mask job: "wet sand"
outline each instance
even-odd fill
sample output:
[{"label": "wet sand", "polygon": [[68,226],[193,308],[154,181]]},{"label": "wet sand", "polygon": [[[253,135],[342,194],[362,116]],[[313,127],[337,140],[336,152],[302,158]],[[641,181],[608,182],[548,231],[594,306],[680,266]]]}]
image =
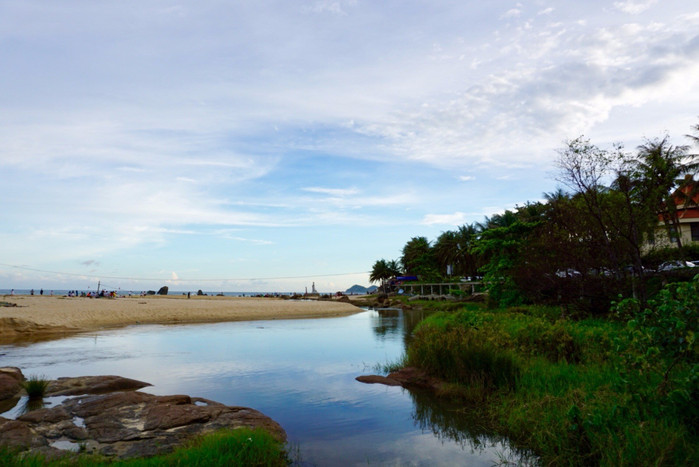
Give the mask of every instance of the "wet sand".
[{"label": "wet sand", "polygon": [[103,298],[28,296],[5,296],[2,301],[18,305],[14,307],[0,307],[0,344],[9,344],[57,338],[69,334],[141,324],[179,324],[236,321],[317,318],[349,315],[362,311],[357,306],[337,301],[289,300],[270,298],[193,296],[190,300],[183,296],[168,296],[126,297],[113,299]]}]

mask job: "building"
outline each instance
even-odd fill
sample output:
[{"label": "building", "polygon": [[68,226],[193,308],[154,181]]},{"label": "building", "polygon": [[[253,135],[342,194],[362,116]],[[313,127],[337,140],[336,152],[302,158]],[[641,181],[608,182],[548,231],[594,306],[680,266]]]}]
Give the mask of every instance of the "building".
[{"label": "building", "polygon": [[[699,182],[693,180],[691,176],[687,176],[686,183],[674,192],[673,197],[676,207],[679,224],[679,237],[683,246],[695,245],[699,245]],[[662,213],[659,218],[660,221],[656,238],[655,246],[677,246],[675,241],[669,241]]]}]

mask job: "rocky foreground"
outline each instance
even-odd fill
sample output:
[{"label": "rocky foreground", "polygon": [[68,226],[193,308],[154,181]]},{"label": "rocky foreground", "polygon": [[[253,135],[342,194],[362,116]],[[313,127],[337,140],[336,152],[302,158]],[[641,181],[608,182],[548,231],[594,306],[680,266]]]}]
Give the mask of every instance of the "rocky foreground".
[{"label": "rocky foreground", "polygon": [[[0,445],[23,451],[39,452],[49,456],[65,454],[66,450],[78,450],[121,458],[144,457],[166,453],[195,436],[225,428],[232,429],[244,427],[265,429],[283,443],[286,439],[285,431],[274,420],[251,408],[228,406],[210,400],[182,395],[158,396],[136,391],[151,384],[117,376],[90,376],[73,378],[59,378],[49,384],[46,396],[65,396],[64,400],[55,406],[30,410],[14,419],[0,418]],[[7,410],[13,407],[23,393],[21,382],[25,379],[19,368],[0,368],[0,406]]]}]

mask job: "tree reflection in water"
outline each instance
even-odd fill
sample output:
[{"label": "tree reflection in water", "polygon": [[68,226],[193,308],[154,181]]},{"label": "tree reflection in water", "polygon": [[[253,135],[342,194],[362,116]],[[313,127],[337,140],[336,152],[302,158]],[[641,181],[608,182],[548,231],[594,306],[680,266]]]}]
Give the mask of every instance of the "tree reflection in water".
[{"label": "tree reflection in water", "polygon": [[428,390],[416,390],[412,389],[408,391],[414,404],[414,410],[413,419],[417,427],[424,431],[431,431],[439,440],[456,442],[465,450],[478,454],[483,454],[494,449],[498,451],[501,464],[512,465],[537,465],[537,458],[529,451],[514,448],[506,437],[497,435],[491,431],[475,417],[470,414],[468,408],[436,396]]},{"label": "tree reflection in water", "polygon": [[376,336],[382,340],[389,336],[391,337],[402,334],[405,346],[408,346],[413,331],[419,322],[433,312],[427,312],[420,310],[381,309],[377,309],[372,317],[372,328]]},{"label": "tree reflection in water", "polygon": [[[537,459],[531,452],[514,448],[506,437],[499,436],[491,431],[465,407],[446,399],[435,396],[431,391],[411,389],[407,391],[412,399],[414,407],[413,419],[416,426],[424,432],[431,432],[443,442],[456,442],[463,449],[475,454],[483,454],[494,449],[499,453],[500,459],[498,463],[508,465],[537,465]],[[432,313],[419,310],[410,310],[385,309],[377,310],[372,319],[372,327],[377,337],[383,340],[390,336],[402,335],[405,348],[409,345],[415,328],[425,317]]]}]

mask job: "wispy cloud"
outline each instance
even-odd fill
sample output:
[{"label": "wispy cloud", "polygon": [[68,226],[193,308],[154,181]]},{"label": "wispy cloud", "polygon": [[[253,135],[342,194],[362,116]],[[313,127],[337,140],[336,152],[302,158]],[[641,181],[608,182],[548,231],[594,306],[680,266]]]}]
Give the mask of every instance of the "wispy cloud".
[{"label": "wispy cloud", "polygon": [[456,212],[451,214],[428,214],[422,219],[422,224],[427,225],[442,225],[455,226],[462,225],[467,223],[467,215],[462,212]]},{"label": "wispy cloud", "polygon": [[359,190],[355,188],[334,188],[312,187],[307,187],[302,190],[309,192],[329,195],[333,196],[342,197],[352,196],[358,194]]},{"label": "wispy cloud", "polygon": [[[60,4],[8,2],[0,19],[0,39],[14,46],[0,48],[0,63],[13,73],[0,74],[0,166],[4,224],[0,231],[0,255],[24,262],[98,261],[104,266],[128,261],[137,270],[150,261],[168,263],[185,250],[216,258],[229,248],[240,258],[260,245],[270,264],[286,264],[310,242],[324,257],[337,251],[330,239],[347,231],[346,248],[361,251],[368,264],[397,238],[462,223],[492,206],[507,206],[539,196],[547,183],[544,174],[562,141],[583,134],[610,139],[640,138],[666,129],[678,135],[688,132],[699,106],[699,81],[686,78],[699,74],[699,18],[693,6],[680,2],[616,1],[605,8],[581,10],[566,4],[491,3],[409,2],[397,9],[383,3],[348,0],[313,1],[302,7],[285,1],[231,3],[203,0],[194,8],[125,0],[107,9],[97,4],[68,0]],[[164,274],[187,267],[158,265]],[[361,254],[342,261],[354,267]]]},{"label": "wispy cloud", "polygon": [[622,12],[630,14],[635,15],[645,12],[655,4],[656,4],[658,0],[645,0],[641,1],[635,0],[629,0],[621,2],[613,2],[614,8],[615,8]]}]

